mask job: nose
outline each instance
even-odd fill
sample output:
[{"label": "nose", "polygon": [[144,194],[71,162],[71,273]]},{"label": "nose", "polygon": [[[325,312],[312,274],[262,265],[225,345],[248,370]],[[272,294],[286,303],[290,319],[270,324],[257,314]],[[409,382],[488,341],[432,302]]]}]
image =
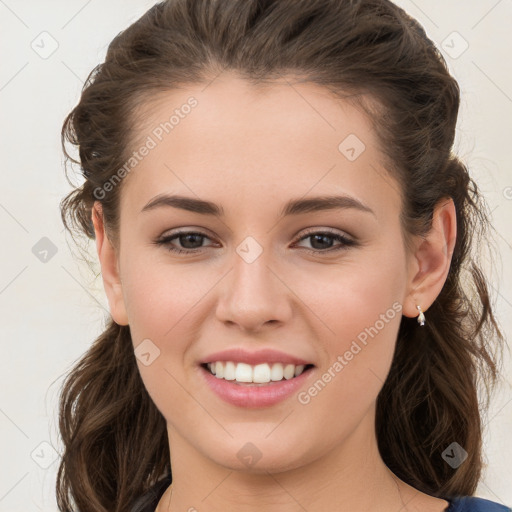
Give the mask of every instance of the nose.
[{"label": "nose", "polygon": [[286,285],[285,280],[274,268],[271,258],[267,257],[267,251],[263,251],[255,260],[241,256],[235,252],[233,259],[233,267],[222,283],[216,311],[217,318],[224,323],[237,327],[242,330],[255,332],[261,330],[267,324],[276,326],[286,323],[292,316],[292,300],[293,294]]}]

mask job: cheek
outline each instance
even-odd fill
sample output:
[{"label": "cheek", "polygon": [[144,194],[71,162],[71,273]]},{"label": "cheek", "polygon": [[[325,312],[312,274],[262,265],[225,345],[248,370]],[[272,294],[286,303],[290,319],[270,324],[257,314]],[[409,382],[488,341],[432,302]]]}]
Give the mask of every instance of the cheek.
[{"label": "cheek", "polygon": [[332,267],[315,274],[315,278],[304,279],[297,295],[306,296],[306,286],[310,291],[307,301],[308,307],[322,323],[323,343],[326,359],[319,376],[321,382],[304,397],[304,403],[309,397],[318,396],[319,410],[329,410],[329,403],[339,403],[351,410],[355,417],[360,417],[360,413],[372,403],[377,396],[389,372],[401,319],[403,290],[406,284],[403,255],[398,251],[385,251],[386,256],[355,260],[346,266],[341,266],[334,272]]},{"label": "cheek", "polygon": [[153,265],[143,264],[137,265],[137,260],[133,258],[125,268],[123,283],[123,292],[133,340],[135,344],[143,338],[154,338],[161,341],[174,338],[174,333],[187,323],[188,316],[194,313],[195,308],[201,308],[201,302],[215,285],[218,280],[218,276],[198,267],[185,267],[181,265]]},{"label": "cheek", "polygon": [[[207,278],[202,279],[201,284],[186,279],[187,273],[180,271],[178,266],[137,266],[134,258],[123,277],[123,288],[131,335],[137,359],[137,364],[144,386],[158,409],[167,418],[172,416],[171,412],[178,409],[188,418],[188,408],[193,409],[194,404],[182,386],[186,383],[184,372],[184,361],[191,339],[194,339],[193,330],[200,322],[191,320],[196,319],[194,306],[200,307],[202,297],[207,293],[208,287]],[[144,353],[149,353],[149,358],[144,358]]]},{"label": "cheek", "polygon": [[[321,322],[330,346],[335,342],[339,344],[340,349],[367,329],[375,325],[384,338],[392,337],[399,323],[401,315],[401,305],[406,284],[405,259],[399,248],[393,251],[389,249],[382,251],[361,252],[339,264],[318,267],[314,273],[304,272],[294,277],[294,291],[302,298],[309,309]],[[391,330],[387,328],[390,324],[395,324]]]},{"label": "cheek", "polygon": [[137,363],[145,386],[160,410],[168,403],[170,396],[179,397],[187,403],[185,395],[181,396],[182,390],[178,382],[184,382],[185,367],[189,367],[191,363],[189,347],[193,342],[201,337],[200,330],[204,322],[203,312],[211,309],[212,305],[208,303],[208,296],[218,281],[218,274],[197,266],[158,264],[148,265],[143,257],[137,258],[133,253],[123,267],[123,293],[130,326],[130,331],[136,355],[140,352],[150,353],[150,364],[145,365],[142,358],[138,357]]}]

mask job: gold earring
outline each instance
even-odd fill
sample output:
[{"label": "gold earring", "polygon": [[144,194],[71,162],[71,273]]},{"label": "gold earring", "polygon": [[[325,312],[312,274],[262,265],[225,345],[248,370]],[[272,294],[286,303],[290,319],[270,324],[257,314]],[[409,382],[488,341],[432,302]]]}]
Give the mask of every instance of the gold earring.
[{"label": "gold earring", "polygon": [[419,312],[419,314],[417,318],[417,320],[420,326],[424,326],[425,324],[425,316],[421,309],[422,308],[418,305],[416,306]]}]

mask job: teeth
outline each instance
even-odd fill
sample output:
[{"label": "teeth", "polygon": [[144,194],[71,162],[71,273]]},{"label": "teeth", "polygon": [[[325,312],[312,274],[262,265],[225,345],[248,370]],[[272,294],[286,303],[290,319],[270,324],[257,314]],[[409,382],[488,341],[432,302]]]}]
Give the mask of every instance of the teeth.
[{"label": "teeth", "polygon": [[271,375],[271,380],[274,381],[279,381],[283,379],[284,375],[283,369],[283,365],[281,364],[274,364],[273,366],[272,364]]},{"label": "teeth", "polygon": [[270,382],[271,378],[271,370],[269,364],[260,364],[255,366],[252,370],[252,378],[253,382],[258,383],[265,383]]},{"label": "teeth", "polygon": [[304,371],[305,365],[297,365],[299,366],[295,366],[294,372],[294,376],[296,377],[298,376]]},{"label": "teeth", "polygon": [[244,363],[235,363],[231,361],[226,362],[218,361],[209,363],[208,362],[207,366],[211,373],[220,379],[231,380],[243,383],[267,383],[271,381],[279,381],[283,379],[288,380],[303,373],[305,365],[298,365],[277,363],[271,364],[266,363],[255,365],[251,365]]},{"label": "teeth", "polygon": [[224,379],[227,380],[235,380],[236,374],[236,367],[234,363],[232,362],[227,362],[223,365],[224,367]]}]

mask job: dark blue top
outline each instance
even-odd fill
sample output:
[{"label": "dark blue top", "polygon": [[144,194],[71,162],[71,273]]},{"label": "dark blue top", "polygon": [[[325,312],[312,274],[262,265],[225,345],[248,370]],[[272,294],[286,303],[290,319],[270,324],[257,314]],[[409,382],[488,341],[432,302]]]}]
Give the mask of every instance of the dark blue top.
[{"label": "dark blue top", "polygon": [[[512,512],[511,508],[486,499],[469,496],[459,496],[461,497],[443,498],[450,503],[445,512]],[[158,482],[149,489],[144,495],[139,498],[133,506],[130,512],[154,512],[164,492],[171,482],[172,478],[169,474],[168,476]]]},{"label": "dark blue top", "polygon": [[508,507],[486,499],[468,496],[463,497],[449,498],[442,498],[450,502],[450,506],[446,510],[446,512],[512,512],[512,509]]}]

